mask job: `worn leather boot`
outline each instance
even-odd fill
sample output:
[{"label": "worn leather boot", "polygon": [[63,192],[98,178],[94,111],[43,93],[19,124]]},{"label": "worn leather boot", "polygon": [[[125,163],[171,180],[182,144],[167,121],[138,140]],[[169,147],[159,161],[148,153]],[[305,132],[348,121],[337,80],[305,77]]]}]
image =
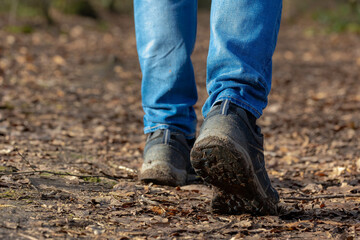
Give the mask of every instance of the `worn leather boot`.
[{"label": "worn leather boot", "polygon": [[187,140],[183,134],[165,129],[166,130],[158,130],[149,134],[144,151],[144,160],[139,177],[142,182],[151,182],[162,185],[177,186],[183,185],[197,177],[190,163],[190,150],[195,140]]},{"label": "worn leather boot", "polygon": [[212,201],[212,207],[215,212],[230,214],[234,214],[249,213],[258,215],[277,214],[277,204],[279,200],[279,196],[276,190],[272,186],[265,168],[263,149],[263,136],[260,131],[260,129],[256,124],[256,118],[248,112],[227,100],[219,104],[215,105],[207,116],[203,124],[198,137],[191,152],[191,162],[197,174],[206,182],[214,186],[214,197]]}]

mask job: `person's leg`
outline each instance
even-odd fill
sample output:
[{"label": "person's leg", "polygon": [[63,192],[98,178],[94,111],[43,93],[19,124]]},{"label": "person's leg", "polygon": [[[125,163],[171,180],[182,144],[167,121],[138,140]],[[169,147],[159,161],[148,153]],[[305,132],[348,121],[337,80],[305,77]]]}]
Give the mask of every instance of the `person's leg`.
[{"label": "person's leg", "polygon": [[234,1],[228,0],[213,0],[211,12],[211,30],[210,43],[207,64],[207,86],[209,97],[203,108],[203,114],[205,117],[215,103],[227,99],[250,112],[257,118],[261,116],[263,110],[267,104],[267,97],[270,91],[271,86],[272,66],[272,56],[275,49],[281,16],[282,0],[238,0]]},{"label": "person's leg", "polygon": [[145,114],[144,119],[144,129],[145,133],[150,133],[160,129],[167,129],[183,133],[188,138],[194,138],[196,127],[196,116],[193,107],[197,100],[197,94],[193,68],[190,57],[194,47],[196,35],[197,11],[197,0],[134,0],[134,8],[137,48],[143,77],[142,82],[142,101]]},{"label": "person's leg", "polygon": [[144,152],[144,161],[139,176],[141,181],[169,185],[183,185],[194,174],[190,162],[190,149],[194,141],[196,126],[196,116],[193,106],[197,100],[197,94],[193,68],[190,57],[194,47],[196,35],[197,0],[134,0],[134,8],[137,48],[143,77],[142,82],[142,101],[144,114],[144,131],[148,136]]},{"label": "person's leg", "polygon": [[256,123],[267,103],[267,96],[270,90],[271,80],[272,56],[275,48],[280,22],[282,0],[213,0],[211,12],[211,35],[207,71],[207,86],[209,97],[203,108],[203,113],[206,117],[191,153],[191,162],[197,173],[207,182],[214,186],[215,194],[212,203],[213,209],[219,212],[229,213],[276,214],[279,197],[276,191],[272,186],[265,168],[263,149],[263,137]]}]

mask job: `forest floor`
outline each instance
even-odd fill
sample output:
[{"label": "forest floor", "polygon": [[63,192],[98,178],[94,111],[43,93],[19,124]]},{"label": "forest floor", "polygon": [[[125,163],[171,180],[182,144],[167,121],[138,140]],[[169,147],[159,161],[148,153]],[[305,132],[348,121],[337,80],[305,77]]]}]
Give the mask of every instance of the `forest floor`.
[{"label": "forest floor", "polygon": [[[257,239],[360,239],[360,82],[360,36],[349,34],[322,34],[321,27],[308,20],[282,22],[277,50],[274,56],[273,87],[269,99],[269,105],[259,123],[265,136],[265,153],[268,172],[281,197],[282,212],[279,216],[225,215],[212,214],[209,206],[212,190],[201,183],[179,187],[167,187],[143,184],[137,180],[137,172],[141,164],[145,138],[142,131],[142,113],[140,92],[141,74],[137,58],[133,21],[131,16],[107,16],[108,25],[82,18],[65,16],[56,17],[58,25],[50,28],[39,19],[18,19],[19,24],[27,22],[35,29],[31,34],[15,33],[5,26],[6,16],[0,16],[0,239],[72,239],[76,238],[93,239]],[[198,37],[193,59],[199,94],[199,101],[196,107],[200,126],[202,120],[200,112],[207,95],[205,85],[205,71],[209,32],[208,13],[201,12],[199,16]]]}]

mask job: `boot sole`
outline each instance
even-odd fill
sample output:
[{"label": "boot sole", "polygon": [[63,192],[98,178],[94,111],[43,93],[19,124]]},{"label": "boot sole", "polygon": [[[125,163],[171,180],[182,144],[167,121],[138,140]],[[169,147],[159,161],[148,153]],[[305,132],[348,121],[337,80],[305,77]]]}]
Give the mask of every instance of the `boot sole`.
[{"label": "boot sole", "polygon": [[212,202],[212,207],[215,212],[229,214],[237,214],[248,213],[260,215],[277,215],[277,204],[270,200],[265,191],[262,187],[258,178],[255,173],[250,157],[246,150],[235,142],[226,137],[222,138],[215,136],[208,136],[196,143],[191,152],[191,161],[194,168],[198,175],[202,177],[204,181],[216,187],[216,193]]},{"label": "boot sole", "polygon": [[177,186],[185,185],[187,180],[187,172],[188,171],[179,169],[168,163],[164,163],[160,162],[153,164],[145,169],[142,169],[139,175],[139,179],[143,182],[148,183],[152,183],[160,185]]}]

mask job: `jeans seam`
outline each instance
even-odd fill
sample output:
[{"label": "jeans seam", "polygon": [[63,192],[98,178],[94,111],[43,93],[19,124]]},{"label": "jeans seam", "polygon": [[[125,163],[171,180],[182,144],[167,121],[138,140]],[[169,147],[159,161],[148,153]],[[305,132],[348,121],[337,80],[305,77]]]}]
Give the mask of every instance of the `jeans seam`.
[{"label": "jeans seam", "polygon": [[[271,56],[269,57],[265,63],[262,68],[262,73],[268,72],[267,71],[268,68],[269,70],[269,64],[271,64],[273,59],[272,60],[273,56],[274,52],[275,52],[277,39],[275,39],[272,43],[271,48],[269,48],[272,52]],[[280,26],[281,22],[281,9],[280,12],[278,16],[277,15],[275,31],[275,36],[278,36]],[[258,81],[261,82],[265,87],[267,95],[271,91],[267,90],[271,88],[268,88],[268,85],[266,81]],[[281,3],[281,7],[282,9],[282,5]]]}]

